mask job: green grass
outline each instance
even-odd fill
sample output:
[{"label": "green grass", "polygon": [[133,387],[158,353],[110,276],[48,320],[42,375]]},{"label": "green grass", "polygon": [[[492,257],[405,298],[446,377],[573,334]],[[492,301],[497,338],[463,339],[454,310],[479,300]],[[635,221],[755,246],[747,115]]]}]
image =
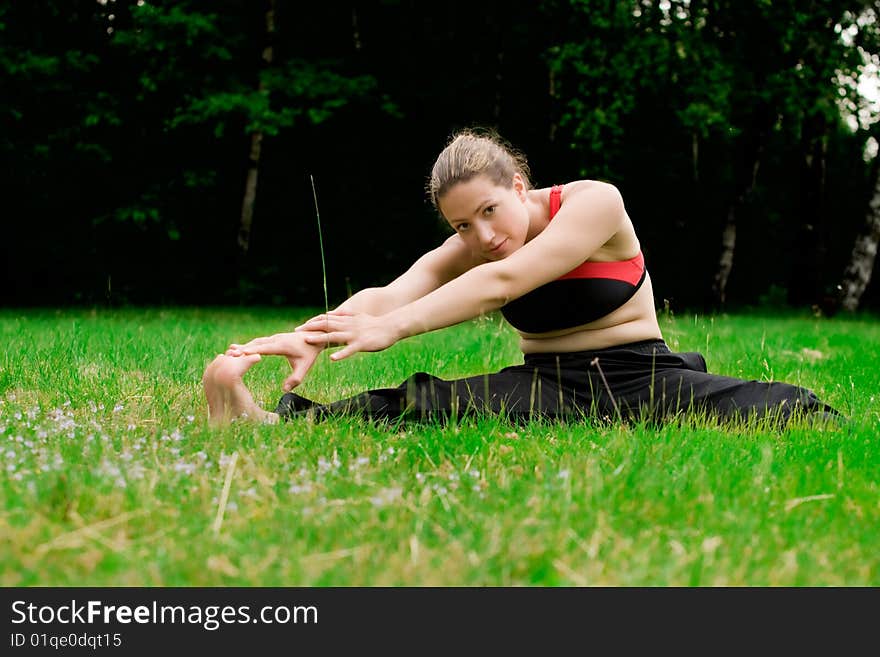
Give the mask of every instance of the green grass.
[{"label": "green grass", "polygon": [[[451,426],[411,425],[393,430],[350,418],[315,424],[303,419],[275,426],[238,423],[217,431],[209,429],[199,380],[206,363],[230,342],[290,329],[310,314],[308,310],[155,309],[116,311],[0,311],[0,585],[100,586],[549,585],[872,585],[880,585],[880,403],[880,326],[874,317],[816,319],[805,315],[663,316],[664,337],[673,350],[703,352],[713,373],[803,384],[850,417],[839,426],[718,428],[689,421],[663,427],[537,423],[516,427],[488,417]],[[324,353],[299,392],[322,402],[374,387],[395,385],[419,369],[447,378],[494,370],[521,360],[514,333],[495,317],[407,340],[386,351],[331,363]],[[274,408],[288,364],[278,357],[265,360],[247,377],[262,405]],[[222,521],[217,521],[227,475],[232,475]]]}]

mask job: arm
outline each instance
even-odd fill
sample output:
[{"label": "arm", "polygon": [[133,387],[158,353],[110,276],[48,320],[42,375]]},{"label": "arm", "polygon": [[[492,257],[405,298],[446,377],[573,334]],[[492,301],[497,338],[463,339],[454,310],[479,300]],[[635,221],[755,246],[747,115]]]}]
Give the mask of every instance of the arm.
[{"label": "arm", "polygon": [[505,259],[480,265],[430,294],[386,315],[385,319],[395,328],[399,339],[452,325],[498,309],[510,301],[570,271],[587,259],[614,236],[623,224],[625,213],[622,199],[617,189],[611,185],[599,184],[576,190],[567,198],[554,219],[540,234]]},{"label": "arm", "polygon": [[422,297],[460,275],[475,264],[459,238],[454,235],[447,239],[442,245],[420,257],[406,272],[384,287],[367,288],[357,292],[333,311],[347,314],[364,313],[377,316],[384,315],[413,301]]},{"label": "arm", "polygon": [[[355,294],[332,312],[348,316],[355,314],[363,316],[383,315],[401,307],[443,285],[475,264],[469,254],[467,248],[457,236],[451,236],[444,244],[421,257],[402,275],[384,288],[368,288]],[[256,354],[267,355],[284,355],[290,363],[294,373],[284,381],[283,389],[287,391],[300,384],[315,361],[319,352],[331,343],[328,333],[321,331],[312,333],[299,330],[289,333],[282,333],[267,337],[257,338],[243,345],[233,344],[226,353],[231,356]],[[306,323],[320,322],[322,315]]]},{"label": "arm", "polygon": [[452,325],[492,311],[569,271],[587,259],[614,236],[624,224],[625,212],[622,199],[617,189],[610,185],[594,183],[573,190],[552,222],[536,237],[505,259],[476,266],[431,292],[379,317],[362,317],[331,314],[305,324],[302,329],[327,331],[326,341],[347,346],[332,356],[335,361],[358,351],[375,351],[386,347],[401,339]]}]

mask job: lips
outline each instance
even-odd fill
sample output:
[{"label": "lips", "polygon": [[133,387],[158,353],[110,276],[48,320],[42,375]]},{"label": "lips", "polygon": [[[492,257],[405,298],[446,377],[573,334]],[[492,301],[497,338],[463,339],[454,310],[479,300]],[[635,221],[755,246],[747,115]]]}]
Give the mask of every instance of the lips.
[{"label": "lips", "polygon": [[506,243],[509,240],[506,237],[503,241],[489,251],[491,253],[495,253],[499,251]]}]

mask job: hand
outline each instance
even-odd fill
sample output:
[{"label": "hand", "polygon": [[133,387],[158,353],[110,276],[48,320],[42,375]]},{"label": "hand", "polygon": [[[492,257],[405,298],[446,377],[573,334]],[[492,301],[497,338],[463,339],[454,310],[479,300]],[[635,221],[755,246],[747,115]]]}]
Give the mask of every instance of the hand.
[{"label": "hand", "polygon": [[385,319],[364,313],[354,313],[347,311],[333,311],[315,317],[295,329],[295,333],[304,333],[306,342],[315,345],[347,345],[342,349],[329,357],[336,362],[358,352],[371,352],[383,350],[397,342],[399,337],[394,330]]},{"label": "hand", "polygon": [[311,336],[325,336],[322,333],[295,332],[297,333],[281,333],[266,337],[257,338],[245,344],[231,344],[226,352],[226,356],[241,356],[254,354],[267,355],[285,355],[294,372],[284,380],[282,387],[285,393],[302,383],[307,373],[314,363],[318,355],[325,345],[326,337],[321,342],[311,343],[306,340]]}]

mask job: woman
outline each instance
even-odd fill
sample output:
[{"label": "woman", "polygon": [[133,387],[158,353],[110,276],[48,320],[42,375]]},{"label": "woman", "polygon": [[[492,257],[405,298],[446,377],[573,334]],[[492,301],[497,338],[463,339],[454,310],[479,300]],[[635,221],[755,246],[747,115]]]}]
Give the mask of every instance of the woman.
[{"label": "woman", "polygon": [[[609,184],[584,179],[551,188],[531,189],[525,160],[496,136],[467,131],[455,135],[435,162],[428,187],[433,204],[456,233],[416,261],[408,271],[385,287],[361,290],[333,311],[314,317],[294,331],[233,345],[209,365],[203,378],[211,420],[217,424],[239,416],[272,422],[298,414],[317,416],[357,413],[373,418],[447,418],[475,411],[498,412],[512,419],[582,417],[659,419],[685,412],[703,413],[723,420],[759,417],[787,420],[795,413],[835,414],[810,391],[787,383],[748,381],[706,373],[706,362],[698,353],[672,353],[666,346],[657,321],[652,288],[637,236],[618,189]],[[288,391],[300,384],[323,347],[343,345],[329,357],[335,362],[362,351],[380,351],[407,337],[457,324],[497,309],[519,331],[525,364],[450,382],[419,372],[395,388],[373,390],[330,404],[317,404]],[[284,384],[286,392],[273,414],[258,407],[242,381],[243,374],[264,355],[286,355],[294,371]]]}]

